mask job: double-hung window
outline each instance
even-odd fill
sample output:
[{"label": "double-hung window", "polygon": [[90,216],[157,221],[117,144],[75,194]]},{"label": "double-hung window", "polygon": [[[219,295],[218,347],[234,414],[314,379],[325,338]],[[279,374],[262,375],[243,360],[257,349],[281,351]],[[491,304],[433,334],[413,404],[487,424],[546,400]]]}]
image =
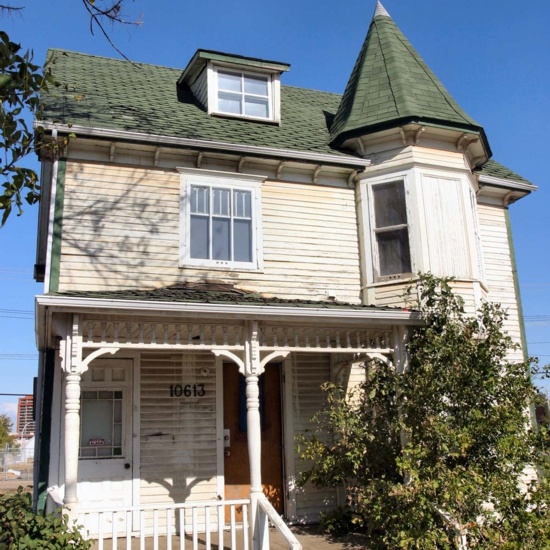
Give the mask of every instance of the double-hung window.
[{"label": "double-hung window", "polygon": [[217,112],[227,114],[269,120],[273,119],[272,106],[272,84],[270,75],[254,74],[218,69],[217,74]]},{"label": "double-hung window", "polygon": [[228,174],[221,176],[214,172],[208,175],[203,171],[185,175],[192,169],[182,169],[182,251],[180,263],[186,265],[227,268],[259,269],[261,259],[260,242],[261,238],[259,196],[261,178],[236,174]]},{"label": "double-hung window", "polygon": [[378,267],[378,276],[383,277],[411,273],[411,261],[405,191],[403,181],[372,185],[373,211],[373,220],[374,242]]}]

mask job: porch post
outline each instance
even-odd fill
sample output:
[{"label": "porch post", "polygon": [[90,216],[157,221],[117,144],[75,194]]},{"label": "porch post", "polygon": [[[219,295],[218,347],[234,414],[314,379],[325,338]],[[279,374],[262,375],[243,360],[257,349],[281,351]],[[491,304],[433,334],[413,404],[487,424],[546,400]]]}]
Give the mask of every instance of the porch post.
[{"label": "porch post", "polygon": [[65,466],[65,483],[64,504],[69,508],[70,512],[76,512],[76,508],[78,503],[77,490],[78,464],[79,441],[80,435],[80,383],[81,375],[76,373],[66,374],[65,399],[65,446],[64,450]]},{"label": "porch post", "polygon": [[258,499],[262,493],[261,474],[261,427],[259,403],[259,376],[262,372],[258,338],[258,322],[249,320],[245,325],[246,341],[245,339],[244,373],[246,380],[247,430],[247,436],[250,472],[250,493],[251,505],[250,522],[252,534],[252,540],[253,550],[257,549],[259,544],[257,518]]},{"label": "porch post", "polygon": [[212,350],[215,356],[225,357],[233,361],[238,365],[240,373],[245,376],[246,386],[247,428],[247,438],[250,474],[250,498],[251,502],[250,517],[250,532],[252,539],[252,550],[260,550],[260,534],[261,526],[257,523],[258,502],[263,493],[261,475],[261,434],[259,376],[264,372],[266,364],[273,360],[286,358],[290,352],[281,350],[273,351],[261,360],[260,353],[260,347],[258,337],[258,321],[245,321],[244,332],[244,353],[241,358],[230,351],[221,349]]},{"label": "porch post", "polygon": [[65,341],[65,346],[62,346],[62,358],[65,375],[65,402],[64,435],[64,467],[65,471],[64,490],[64,504],[67,509],[70,521],[76,521],[78,512],[78,497],[77,492],[78,470],[78,462],[80,431],[80,399],[82,363],[82,349],[81,345],[79,315],[74,315],[72,321],[72,329]]}]

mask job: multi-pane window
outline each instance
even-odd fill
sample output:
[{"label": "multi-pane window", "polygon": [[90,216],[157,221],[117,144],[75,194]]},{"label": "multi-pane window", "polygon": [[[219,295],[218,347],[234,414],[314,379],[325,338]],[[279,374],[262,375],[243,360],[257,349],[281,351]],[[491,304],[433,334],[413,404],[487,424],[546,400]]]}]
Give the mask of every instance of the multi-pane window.
[{"label": "multi-pane window", "polygon": [[111,458],[119,458],[123,456],[123,391],[103,390],[83,390],[81,398],[80,458],[100,459]]},{"label": "multi-pane window", "polygon": [[197,260],[210,260],[223,262],[252,263],[254,258],[253,251],[253,229],[252,194],[251,190],[200,185],[191,185],[189,198],[190,204],[189,210],[190,214],[190,258]]},{"label": "multi-pane window", "polygon": [[271,106],[271,80],[269,76],[248,74],[238,72],[218,70],[217,73],[218,82],[217,93],[217,108],[218,112],[264,119],[272,119]]},{"label": "multi-pane window", "polygon": [[411,263],[404,182],[392,182],[391,183],[374,185],[372,191],[374,206],[374,231],[378,260],[378,276],[386,276],[412,272]]}]

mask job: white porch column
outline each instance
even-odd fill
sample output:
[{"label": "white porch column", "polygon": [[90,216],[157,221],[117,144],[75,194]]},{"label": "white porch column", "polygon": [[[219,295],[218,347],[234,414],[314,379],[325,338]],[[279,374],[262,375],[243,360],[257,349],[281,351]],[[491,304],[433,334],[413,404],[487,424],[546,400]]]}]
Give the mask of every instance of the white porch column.
[{"label": "white porch column", "polygon": [[262,493],[261,472],[261,425],[259,403],[259,376],[264,370],[260,360],[260,355],[258,337],[258,323],[254,321],[248,321],[245,325],[245,334],[244,373],[246,381],[247,429],[247,436],[249,460],[251,492],[250,496],[251,504],[250,520],[252,529],[252,544],[254,550],[259,548],[257,517],[258,499]]},{"label": "white porch column", "polygon": [[253,550],[258,550],[260,545],[259,528],[257,521],[258,500],[263,493],[261,475],[261,429],[259,391],[259,377],[265,370],[265,365],[273,360],[285,358],[290,352],[281,350],[272,352],[261,360],[258,337],[258,321],[246,321],[244,329],[244,353],[242,358],[227,350],[213,350],[214,355],[229,358],[239,366],[239,372],[246,378],[247,435],[250,475],[250,497],[251,503],[250,522]]},{"label": "white porch column", "polygon": [[81,377],[87,370],[91,361],[96,358],[107,353],[113,354],[117,352],[119,348],[101,348],[91,353],[83,361],[82,344],[82,330],[79,315],[74,314],[72,320],[71,330],[60,349],[63,369],[65,373],[65,406],[64,429],[64,468],[65,472],[64,487],[64,506],[71,522],[77,520],[79,502],[77,489],[78,485],[78,468],[80,437],[80,413]]},{"label": "white porch column", "polygon": [[78,467],[79,442],[80,436],[80,383],[81,375],[76,373],[66,374],[65,385],[65,432],[64,436],[65,442],[64,454],[65,462],[65,482],[64,503],[71,511],[76,513],[76,509],[78,502],[77,489]]},{"label": "white porch column", "polygon": [[70,521],[76,521],[78,510],[77,482],[78,478],[78,462],[80,431],[80,387],[82,368],[82,353],[81,340],[79,332],[79,315],[73,315],[72,321],[69,325],[64,343],[60,349],[63,369],[65,373],[64,444],[64,505]]}]

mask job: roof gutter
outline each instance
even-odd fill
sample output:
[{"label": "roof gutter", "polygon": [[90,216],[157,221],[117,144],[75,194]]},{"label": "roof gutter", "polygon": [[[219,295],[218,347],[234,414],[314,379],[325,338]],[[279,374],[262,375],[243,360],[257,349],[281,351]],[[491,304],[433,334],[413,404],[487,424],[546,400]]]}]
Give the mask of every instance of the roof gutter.
[{"label": "roof gutter", "polygon": [[318,153],[251,145],[236,144],[198,139],[174,137],[111,129],[97,128],[78,125],[71,125],[59,124],[43,121],[36,121],[35,126],[40,126],[46,130],[79,135],[93,138],[126,141],[206,150],[230,152],[260,157],[267,157],[279,159],[292,159],[300,162],[321,163],[329,165],[358,169],[364,169],[371,164],[371,160],[354,157],[347,157]]},{"label": "roof gutter", "polygon": [[497,178],[497,177],[480,174],[478,176],[478,180],[480,184],[484,184],[490,186],[503,188],[528,194],[539,189],[536,185],[531,184],[512,180]]},{"label": "roof gutter", "polygon": [[357,308],[330,308],[229,304],[221,304],[132,300],[90,298],[80,297],[37,295],[36,299],[37,319],[43,316],[47,307],[50,312],[71,313],[69,312],[100,313],[107,310],[111,315],[115,312],[129,314],[148,314],[155,315],[170,314],[175,315],[182,314],[192,316],[224,316],[228,318],[247,319],[307,319],[311,321],[333,320],[340,322],[360,322],[369,321],[387,325],[403,324],[412,325],[420,324],[419,312],[398,309],[392,310]]}]

